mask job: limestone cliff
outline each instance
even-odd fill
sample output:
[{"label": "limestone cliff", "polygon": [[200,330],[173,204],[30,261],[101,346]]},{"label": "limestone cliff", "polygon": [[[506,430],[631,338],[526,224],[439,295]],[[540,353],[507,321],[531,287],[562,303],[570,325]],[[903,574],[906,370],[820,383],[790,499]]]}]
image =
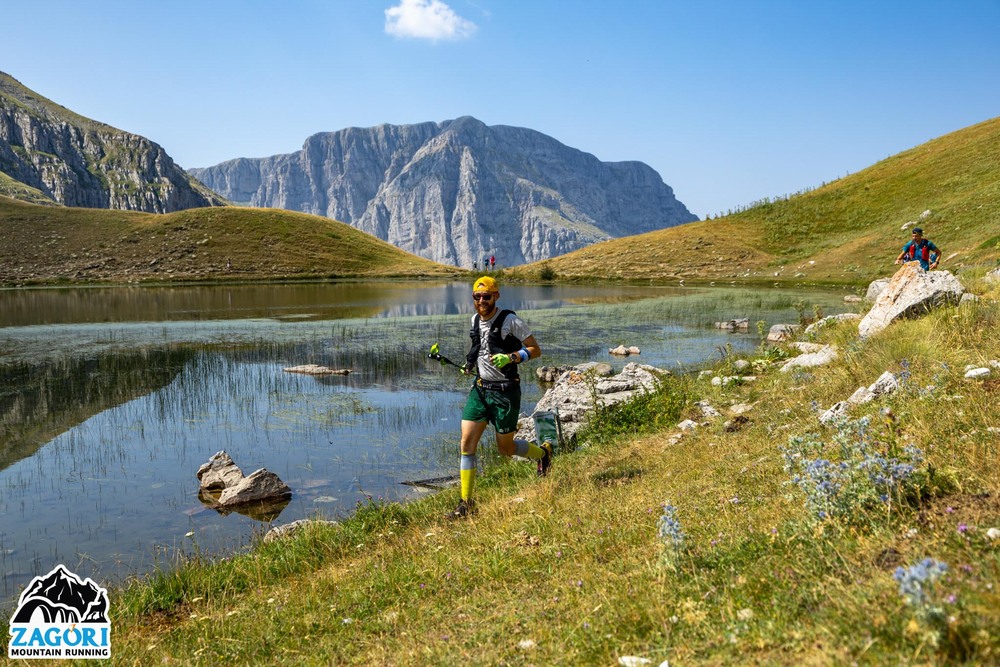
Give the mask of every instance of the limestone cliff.
[{"label": "limestone cliff", "polygon": [[531,129],[489,125],[465,116],[451,121],[398,126],[386,124],[370,128],[352,128],[311,136],[297,153],[255,159],[241,158],[189,172],[219,194],[238,204],[296,210],[338,219],[415,254],[446,264],[471,268],[472,262],[494,254],[501,265],[510,266],[557,256],[605,239],[637,234],[696,220],[651,167],[639,162],[607,163]]},{"label": "limestone cliff", "polygon": [[147,139],[80,116],[33,92],[5,73],[0,72],[0,194],[38,203],[45,201],[75,207],[107,208],[162,213],[197,207],[224,205],[225,201],[193,179],[170,158],[162,147]]}]

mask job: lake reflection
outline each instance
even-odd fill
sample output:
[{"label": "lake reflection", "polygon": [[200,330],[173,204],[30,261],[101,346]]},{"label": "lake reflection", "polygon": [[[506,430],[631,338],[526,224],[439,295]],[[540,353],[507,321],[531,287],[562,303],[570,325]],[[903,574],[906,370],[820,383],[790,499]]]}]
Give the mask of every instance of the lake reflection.
[{"label": "lake reflection", "polygon": [[[468,345],[470,290],[467,284],[347,284],[0,291],[0,605],[9,609],[28,580],[60,563],[106,584],[166,562],[171,549],[227,552],[242,548],[267,524],[239,513],[223,515],[200,504],[195,471],[214,453],[224,448],[247,475],[262,466],[278,474],[294,490],[291,502],[279,511],[278,524],[313,515],[339,518],[368,496],[400,500],[419,492],[400,482],[455,473],[460,412],[469,381],[425,358],[431,343],[438,342],[444,355],[460,361]],[[712,328],[712,321],[742,316],[771,323],[797,321],[796,300],[831,314],[843,311],[839,294],[743,290],[511,286],[502,290],[501,306],[517,309],[534,330],[549,365],[601,360],[620,368],[628,361],[609,357],[606,350],[621,343],[642,348],[638,361],[678,371],[703,365],[728,343],[739,353],[759,345],[758,335],[731,335]],[[351,375],[315,377],[286,373],[284,367],[308,363],[352,369]],[[525,376],[523,410],[529,412],[543,390],[533,377]]]},{"label": "lake reflection", "polygon": [[[231,320],[256,319],[318,320],[375,317],[402,317],[468,313],[469,287],[463,283],[424,284],[384,282],[380,283],[319,283],[263,285],[82,288],[61,288],[26,290],[0,290],[0,328],[43,324]],[[516,310],[550,308],[595,298],[593,287],[514,286],[503,289],[503,299],[508,307]],[[598,297],[603,303],[610,299],[632,300],[676,290],[657,288],[618,287],[604,289]]]}]

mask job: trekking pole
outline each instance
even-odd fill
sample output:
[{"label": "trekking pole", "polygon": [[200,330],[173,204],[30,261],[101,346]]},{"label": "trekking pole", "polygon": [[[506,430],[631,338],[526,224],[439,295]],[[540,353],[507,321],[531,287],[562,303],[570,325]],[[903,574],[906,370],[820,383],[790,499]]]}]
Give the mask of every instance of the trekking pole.
[{"label": "trekking pole", "polygon": [[449,364],[459,369],[465,375],[465,371],[464,366],[458,364],[439,353],[439,344],[436,343],[431,346],[428,358],[439,361],[441,365],[445,365]]}]

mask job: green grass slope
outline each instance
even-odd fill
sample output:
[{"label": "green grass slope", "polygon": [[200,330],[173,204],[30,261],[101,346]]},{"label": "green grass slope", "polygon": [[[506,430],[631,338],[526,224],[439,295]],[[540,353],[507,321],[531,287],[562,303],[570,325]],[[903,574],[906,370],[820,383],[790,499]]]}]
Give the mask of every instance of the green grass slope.
[{"label": "green grass slope", "polygon": [[133,212],[32,205],[0,196],[0,286],[87,282],[92,283],[288,279],[315,279],[347,277],[449,276],[456,270],[412,255],[345,224],[322,217],[280,210],[225,207],[192,209],[164,215]]},{"label": "green grass slope", "polygon": [[[821,328],[816,341],[837,345],[841,353],[832,364],[790,372],[778,370],[791,349],[762,347],[749,357],[758,381],[714,386],[707,377],[673,376],[655,393],[598,414],[574,451],[560,451],[548,477],[537,479],[532,465],[510,460],[488,468],[477,482],[478,514],[453,524],[442,517],[457,501],[456,489],[403,505],[372,502],[335,526],[321,526],[228,558],[206,558],[193,533],[175,567],[111,593],[115,664],[270,665],[617,665],[625,655],[675,665],[996,665],[1000,659],[1000,428],[998,371],[976,381],[965,377],[965,367],[1000,360],[1000,284],[970,280],[979,302],[938,309],[859,341],[855,322]],[[852,409],[853,427],[823,426],[819,412],[873,382],[885,370],[901,383],[895,392]],[[946,565],[944,576],[922,575],[919,564],[929,558]],[[718,375],[733,375],[736,361],[729,356],[712,369]],[[724,414],[707,418],[698,403],[705,399]],[[702,425],[684,433],[673,425],[690,418]],[[896,578],[901,568],[910,584],[904,591]]]},{"label": "green grass slope", "polygon": [[58,204],[39,190],[14,179],[4,172],[0,172],[0,196],[8,197],[30,203],[42,205],[55,206]]},{"label": "green grass slope", "polygon": [[760,202],[746,210],[727,216],[594,245],[566,255],[514,270],[522,277],[556,276],[563,279],[687,280],[731,280],[834,283],[857,283],[893,273],[893,260],[909,237],[905,224],[916,222],[945,253],[941,268],[954,270],[973,265],[994,264],[1000,259],[1000,118],[996,118],[930,141],[880,162],[860,172],[808,192],[775,201]]}]

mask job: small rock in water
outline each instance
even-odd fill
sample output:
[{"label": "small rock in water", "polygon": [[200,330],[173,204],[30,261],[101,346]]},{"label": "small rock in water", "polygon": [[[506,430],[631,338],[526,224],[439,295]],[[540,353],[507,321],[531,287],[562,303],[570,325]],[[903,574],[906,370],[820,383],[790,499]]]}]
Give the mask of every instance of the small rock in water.
[{"label": "small rock in water", "polygon": [[283,368],[284,372],[298,373],[310,375],[348,375],[351,371],[348,369],[335,369],[314,364],[309,364]]}]

